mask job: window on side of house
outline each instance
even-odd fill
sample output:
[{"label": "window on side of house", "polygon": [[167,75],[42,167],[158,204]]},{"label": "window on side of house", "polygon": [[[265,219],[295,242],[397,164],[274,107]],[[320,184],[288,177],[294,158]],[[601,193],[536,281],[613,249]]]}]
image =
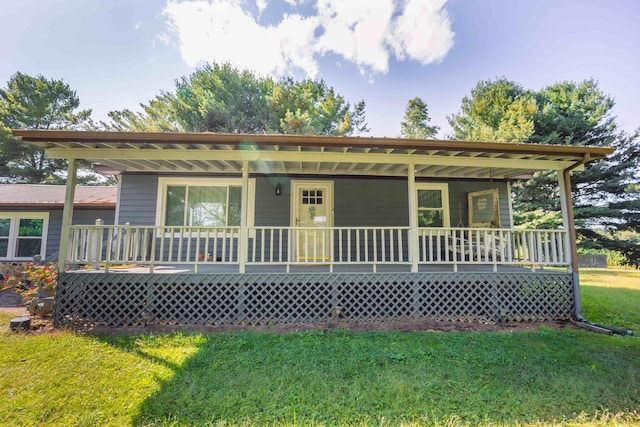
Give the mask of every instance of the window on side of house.
[{"label": "window on side of house", "polygon": [[[159,184],[158,223],[165,226],[186,226],[211,227],[240,226],[241,220],[241,202],[242,188],[240,179],[191,179],[187,178],[179,179],[160,178]],[[254,181],[250,179],[249,192],[249,200],[253,200]],[[253,218],[252,211],[253,203],[249,203],[249,218]]]},{"label": "window on side of house", "polygon": [[9,212],[0,212],[0,259],[7,260],[32,260],[33,256],[39,255],[45,258],[47,231],[48,227],[49,213]]},{"label": "window on side of house", "polygon": [[417,205],[418,227],[450,227],[448,184],[444,183],[416,183],[417,197]]}]

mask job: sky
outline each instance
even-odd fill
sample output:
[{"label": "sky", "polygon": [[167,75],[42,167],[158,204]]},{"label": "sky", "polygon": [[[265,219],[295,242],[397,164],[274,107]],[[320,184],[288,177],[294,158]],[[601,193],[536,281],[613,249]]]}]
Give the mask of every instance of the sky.
[{"label": "sky", "polygon": [[17,72],[65,81],[77,93],[82,109],[91,109],[94,121],[107,120],[108,111],[127,109],[140,111],[140,105],[175,87],[175,80],[188,75],[207,62],[228,63],[264,76],[323,79],[350,103],[366,101],[366,119],[371,130],[367,136],[397,137],[408,100],[419,96],[428,106],[431,123],[440,127],[438,137],[445,138],[452,132],[446,118],[460,110],[462,100],[479,81],[504,77],[534,91],[561,81],[597,80],[602,91],[617,101],[613,111],[619,125],[629,132],[640,127],[640,0],[187,0],[2,0],[0,10],[0,88]]}]

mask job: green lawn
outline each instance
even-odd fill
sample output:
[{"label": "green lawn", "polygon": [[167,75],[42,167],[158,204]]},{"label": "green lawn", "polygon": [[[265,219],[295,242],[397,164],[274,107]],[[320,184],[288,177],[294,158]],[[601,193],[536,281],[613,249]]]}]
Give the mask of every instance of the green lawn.
[{"label": "green lawn", "polygon": [[[342,331],[293,333],[284,335],[254,332],[227,334],[179,334],[151,336],[90,336],[61,332],[48,335],[26,336],[7,333],[8,315],[0,317],[0,425],[280,425],[506,425],[511,426],[542,425],[640,425],[640,337],[601,335],[581,330],[541,328],[534,332],[500,333],[401,333],[351,333]],[[582,275],[584,313],[593,322],[640,330],[640,275],[630,270],[585,270]]]},{"label": "green lawn", "polygon": [[581,280],[581,291],[583,302],[583,315],[592,322],[630,329],[640,335],[640,270],[610,269],[583,269],[580,274]]}]

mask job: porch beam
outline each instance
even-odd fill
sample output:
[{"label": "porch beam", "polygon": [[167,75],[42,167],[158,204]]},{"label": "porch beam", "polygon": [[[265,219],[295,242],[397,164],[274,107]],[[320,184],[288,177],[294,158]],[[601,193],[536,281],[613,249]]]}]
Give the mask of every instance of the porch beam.
[{"label": "porch beam", "polygon": [[69,254],[69,237],[70,227],[72,224],[74,205],[75,190],[77,178],[77,160],[73,158],[68,159],[67,178],[65,193],[65,198],[62,215],[61,233],[60,240],[58,258],[58,272],[61,273],[65,272],[65,261]]},{"label": "porch beam", "polygon": [[[168,150],[150,150],[72,149],[51,148],[46,150],[47,156],[51,158],[79,158],[97,160],[115,160],[120,159],[135,160],[139,159],[150,160],[185,161],[198,160],[231,161],[241,162],[245,160],[254,161],[292,162],[299,163],[342,163],[383,164],[387,165],[402,164],[450,166],[460,166],[506,168],[521,168],[531,170],[562,170],[572,166],[575,162],[570,161],[538,160],[460,156],[445,156],[417,154],[355,153],[270,151],[266,152],[254,151],[240,151]],[[574,170],[583,170],[584,166],[579,164]]]}]

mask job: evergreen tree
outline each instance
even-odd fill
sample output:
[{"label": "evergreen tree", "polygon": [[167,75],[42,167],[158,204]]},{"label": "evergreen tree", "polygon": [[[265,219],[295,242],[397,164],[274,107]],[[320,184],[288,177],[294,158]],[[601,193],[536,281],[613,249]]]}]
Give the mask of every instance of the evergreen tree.
[{"label": "evergreen tree", "polygon": [[[620,250],[632,257],[639,252],[632,241],[619,240],[623,230],[640,231],[640,194],[635,190],[640,182],[638,144],[638,132],[630,135],[618,130],[611,112],[614,102],[600,90],[594,80],[586,80],[580,83],[560,82],[538,91],[530,91],[503,78],[495,81],[482,81],[471,91],[471,96],[463,98],[461,111],[448,118],[456,138],[466,140],[502,141],[587,146],[611,146],[617,150],[609,158],[587,164],[584,171],[572,173],[572,192],[576,222],[581,246]],[[537,172],[531,180],[514,185],[515,222],[528,227],[551,226],[561,224],[556,171]]]},{"label": "evergreen tree", "polygon": [[404,119],[401,123],[401,137],[405,138],[422,139],[427,139],[431,138],[437,134],[439,127],[429,125],[430,119],[427,106],[421,98],[417,97],[408,101],[405,111]]},{"label": "evergreen tree", "polygon": [[147,104],[143,104],[141,113],[127,110],[109,112],[111,123],[102,123],[103,127],[110,130],[218,132],[255,134],[260,133],[298,133],[322,135],[347,135],[369,131],[364,119],[364,100],[352,106],[322,80],[318,81],[309,79],[298,81],[288,78],[275,81],[268,77],[260,77],[247,70],[240,70],[230,65],[213,63],[200,68],[190,75],[176,80],[176,92],[163,92]]},{"label": "evergreen tree", "polygon": [[[49,80],[42,76],[32,77],[19,72],[9,79],[6,88],[0,90],[0,174],[9,182],[58,184],[66,181],[65,175],[67,167],[66,160],[45,158],[44,150],[23,143],[11,135],[10,129],[79,129],[89,124],[91,110],[79,110],[79,99],[74,91],[61,80]],[[87,177],[89,181],[95,179],[95,175]]]}]

